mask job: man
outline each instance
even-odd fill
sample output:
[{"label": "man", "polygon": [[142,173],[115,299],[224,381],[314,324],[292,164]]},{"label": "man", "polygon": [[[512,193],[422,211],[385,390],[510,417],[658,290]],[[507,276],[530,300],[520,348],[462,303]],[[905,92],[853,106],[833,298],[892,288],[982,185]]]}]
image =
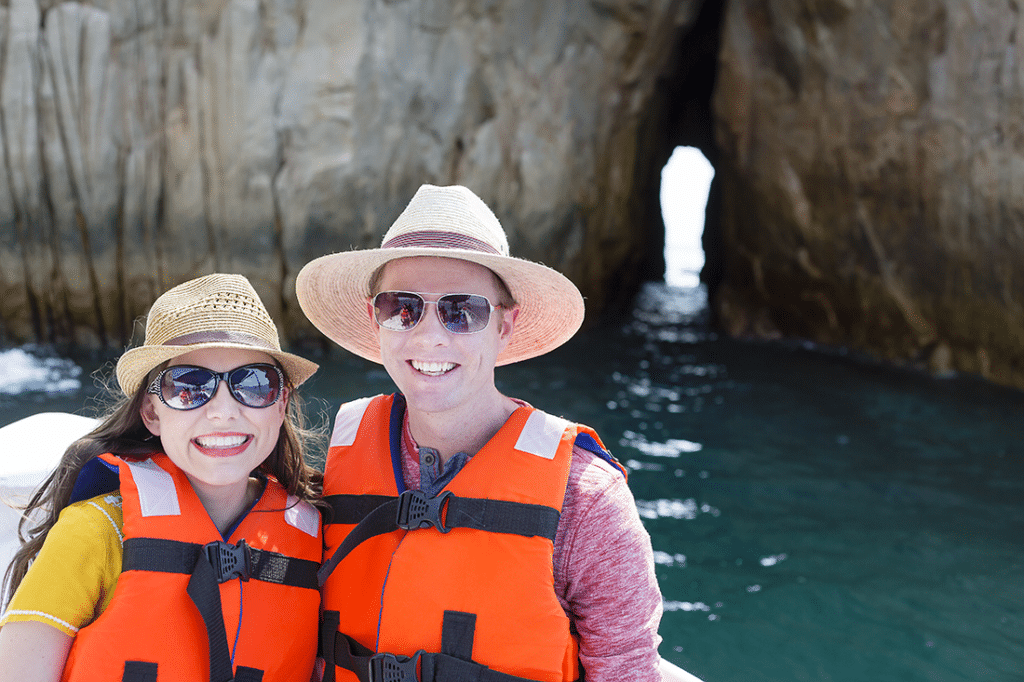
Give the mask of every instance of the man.
[{"label": "man", "polygon": [[327,255],[306,265],[297,277],[299,304],[315,326],[345,349],[384,365],[400,393],[355,401],[342,406],[336,420],[325,471],[325,493],[335,512],[325,531],[323,656],[327,659],[326,680],[373,679],[504,682],[526,680],[651,681],[660,680],[657,631],[662,607],[654,572],[650,540],[641,523],[622,468],[604,448],[595,431],[545,413],[498,392],[493,368],[546,353],[571,338],[585,314],[582,296],[568,279],[546,266],[509,256],[506,236],[493,212],[468,188],[423,185],[387,233],[380,248]]}]

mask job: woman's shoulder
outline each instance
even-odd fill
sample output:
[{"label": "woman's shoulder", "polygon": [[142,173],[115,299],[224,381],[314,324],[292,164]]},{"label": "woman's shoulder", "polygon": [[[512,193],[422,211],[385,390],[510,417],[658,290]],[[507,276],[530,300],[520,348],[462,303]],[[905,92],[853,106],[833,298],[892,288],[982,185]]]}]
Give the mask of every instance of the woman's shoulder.
[{"label": "woman's shoulder", "polygon": [[116,491],[71,504],[63,509],[22,581],[1,622],[36,621],[45,623],[73,636],[79,628],[92,621],[108,604],[120,573],[122,549],[122,528],[121,497]]},{"label": "woman's shoulder", "polygon": [[82,531],[94,533],[98,530],[107,532],[114,531],[120,543],[123,525],[122,498],[118,491],[100,495],[68,505],[61,513],[58,523],[66,530],[73,532],[76,527]]}]

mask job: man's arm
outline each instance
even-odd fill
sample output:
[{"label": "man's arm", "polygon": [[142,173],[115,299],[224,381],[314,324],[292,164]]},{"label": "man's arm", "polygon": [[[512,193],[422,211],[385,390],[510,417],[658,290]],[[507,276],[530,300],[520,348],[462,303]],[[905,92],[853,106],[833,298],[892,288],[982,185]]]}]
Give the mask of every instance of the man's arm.
[{"label": "man's arm", "polygon": [[556,590],[579,635],[581,661],[590,682],[657,682],[661,680],[658,629],[662,612],[662,598],[656,581],[650,538],[639,518],[634,499],[621,474],[593,455],[577,448],[574,453],[562,516],[555,542],[555,576]]}]

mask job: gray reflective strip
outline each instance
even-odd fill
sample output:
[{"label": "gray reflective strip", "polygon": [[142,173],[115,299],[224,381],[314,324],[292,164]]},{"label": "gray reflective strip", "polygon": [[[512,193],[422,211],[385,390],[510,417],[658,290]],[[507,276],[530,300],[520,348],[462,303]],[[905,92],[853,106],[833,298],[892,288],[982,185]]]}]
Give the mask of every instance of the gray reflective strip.
[{"label": "gray reflective strip", "polygon": [[142,516],[165,516],[180,515],[180,510],[177,493],[172,476],[152,461],[148,459],[139,462],[131,461],[126,461],[138,490]]},{"label": "gray reflective strip", "polygon": [[330,444],[331,447],[340,446],[349,446],[353,444],[366,409],[373,398],[362,398],[342,405],[337,414]]},{"label": "gray reflective strip", "polygon": [[569,422],[565,420],[545,413],[538,410],[531,414],[516,443],[515,449],[547,459],[553,459],[556,453],[563,434],[569,426]]},{"label": "gray reflective strip", "polygon": [[320,518],[319,514],[313,506],[307,502],[301,501],[294,495],[288,495],[284,516],[287,523],[296,528],[315,538],[319,536]]}]

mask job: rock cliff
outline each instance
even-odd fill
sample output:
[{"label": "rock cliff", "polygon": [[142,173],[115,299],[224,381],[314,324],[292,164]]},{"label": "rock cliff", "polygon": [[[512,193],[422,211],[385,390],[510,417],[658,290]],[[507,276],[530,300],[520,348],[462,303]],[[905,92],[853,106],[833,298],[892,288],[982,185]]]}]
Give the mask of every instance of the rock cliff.
[{"label": "rock cliff", "polygon": [[658,237],[657,170],[640,156],[640,131],[680,30],[693,22],[701,3],[672,0],[642,2],[382,0],[188,0],[61,2],[57,0],[11,0],[0,3],[0,306],[3,339],[9,343],[33,339],[117,346],[129,342],[132,325],[161,290],[186,278],[214,270],[247,274],[291,339],[314,333],[294,303],[294,275],[305,262],[326,252],[375,245],[421,182],[467,184],[488,201],[507,227],[514,252],[563,270],[583,288],[596,315],[616,293],[635,289],[650,232]]},{"label": "rock cliff", "polygon": [[717,172],[722,185],[724,279],[716,305],[726,329],[738,334],[799,336],[830,344],[850,345],[886,358],[919,363],[936,371],[963,370],[1024,387],[1024,118],[1024,20],[1019,3],[924,0],[875,3],[852,0],[729,0],[724,25],[715,107],[720,154]]},{"label": "rock cliff", "polygon": [[641,281],[661,277],[664,236],[658,199],[660,169],[676,144],[698,145],[717,167],[705,236],[717,320],[733,335],[806,337],[944,371],[958,368],[1024,387],[1024,208],[1021,103],[1024,86],[1020,10],[1015,2],[808,0],[486,0],[91,0],[0,0],[0,342],[51,341],[120,347],[129,342],[135,321],[163,288],[214,269],[250,276],[289,339],[318,338],[294,303],[294,275],[305,262],[326,252],[374,245],[421,182],[468,184],[493,206],[508,230],[514,253],[562,269],[584,290],[591,319],[624,305]]}]

